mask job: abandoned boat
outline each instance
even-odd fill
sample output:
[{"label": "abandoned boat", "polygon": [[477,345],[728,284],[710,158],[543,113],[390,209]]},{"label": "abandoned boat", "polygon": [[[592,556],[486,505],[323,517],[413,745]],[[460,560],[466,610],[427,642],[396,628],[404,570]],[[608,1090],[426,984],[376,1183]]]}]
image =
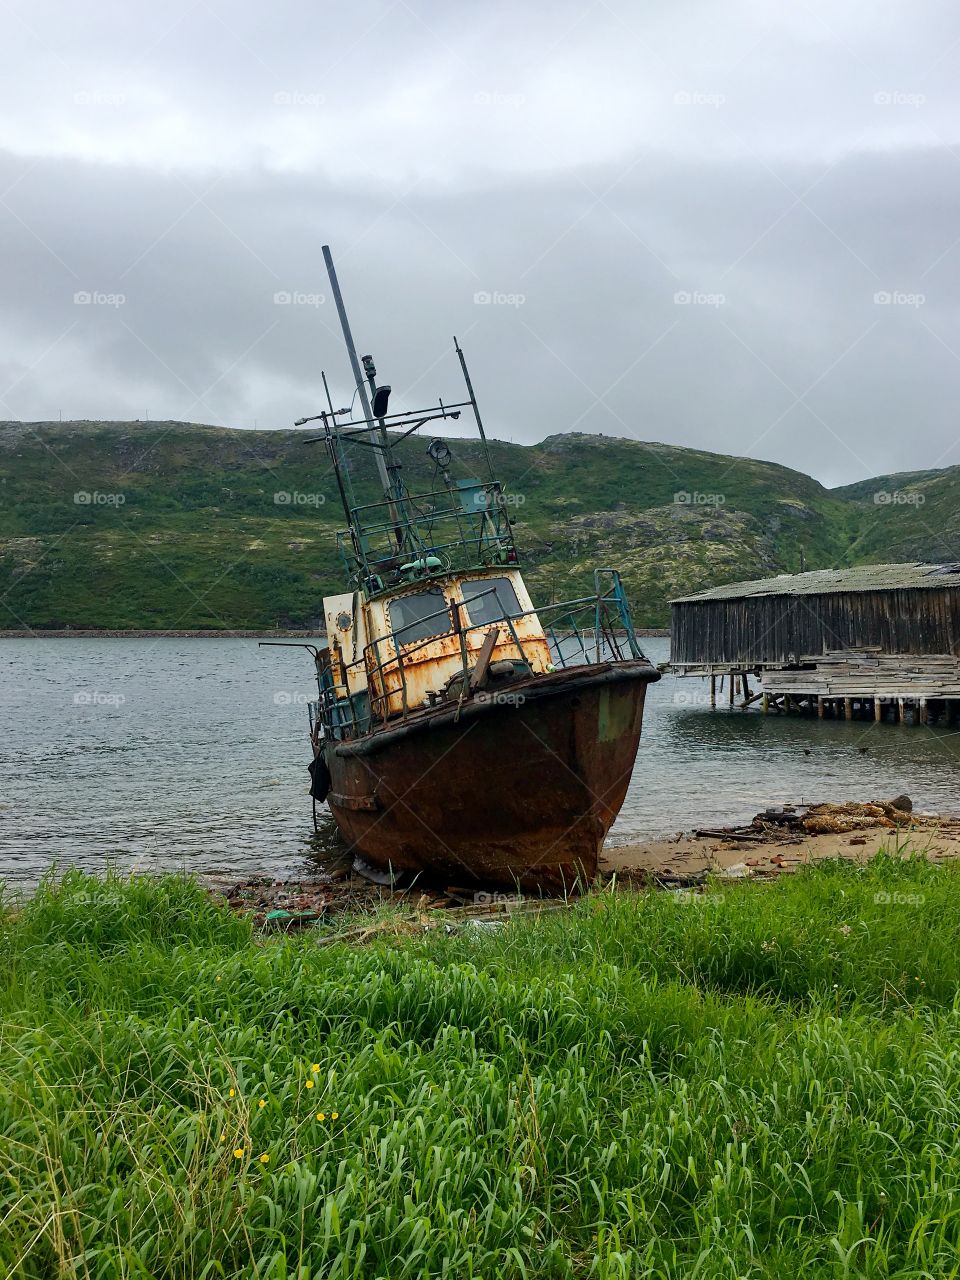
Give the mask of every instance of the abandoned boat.
[{"label": "abandoned boat", "polygon": [[[327,645],[314,649],[320,698],[311,708],[312,795],[327,804],[358,864],[396,878],[413,872],[449,884],[558,892],[590,881],[596,874],[599,850],[623,803],[638,749],[646,687],[660,675],[640,650],[618,571],[597,568],[592,596],[536,608],[521,575],[506,493],[494,476],[484,430],[462,349],[454,338],[467,399],[415,412],[388,413],[389,386],[378,384],[373,358],[358,359],[329,250],[324,255],[362,410],[334,410],[324,374],[328,410],[297,422],[320,421],[348,527],[338,538],[350,589],[323,600]],[[450,443],[434,437],[426,449],[434,478],[426,491],[411,492],[404,482],[396,446],[426,424],[459,416],[471,411],[488,477],[454,477]],[[360,504],[355,495],[356,459],[345,452],[357,444],[374,455],[382,499]]]}]

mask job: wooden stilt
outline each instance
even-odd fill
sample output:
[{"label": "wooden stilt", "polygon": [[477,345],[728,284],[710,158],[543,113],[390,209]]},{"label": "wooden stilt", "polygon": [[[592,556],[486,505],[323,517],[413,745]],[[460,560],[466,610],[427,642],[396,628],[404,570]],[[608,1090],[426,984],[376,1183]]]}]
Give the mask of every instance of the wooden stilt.
[{"label": "wooden stilt", "polygon": [[874,718],[876,722],[881,722],[883,718],[883,703],[881,698],[878,697],[874,699]]},{"label": "wooden stilt", "polygon": [[732,670],[729,674],[728,701],[728,706],[732,708],[734,706],[735,696],[735,676]]},{"label": "wooden stilt", "polygon": [[849,721],[853,719],[853,706],[852,699],[847,696],[844,700],[844,718]]},{"label": "wooden stilt", "polygon": [[825,711],[824,698],[818,694],[817,699],[817,712],[818,718],[823,719]]},{"label": "wooden stilt", "polygon": [[905,699],[902,697],[898,697],[897,702],[897,722],[903,724],[905,716]]},{"label": "wooden stilt", "polygon": [[769,696],[765,691],[761,697],[761,709],[763,715],[767,715],[769,711]]},{"label": "wooden stilt", "polygon": [[712,709],[716,709],[717,682],[715,673],[710,675],[710,705]]}]

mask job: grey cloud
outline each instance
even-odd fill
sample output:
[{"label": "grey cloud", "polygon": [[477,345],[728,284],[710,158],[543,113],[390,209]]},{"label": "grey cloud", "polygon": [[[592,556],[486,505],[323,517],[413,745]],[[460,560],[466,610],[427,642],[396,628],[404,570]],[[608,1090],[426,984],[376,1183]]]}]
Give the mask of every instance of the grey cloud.
[{"label": "grey cloud", "polygon": [[[954,407],[960,362],[955,319],[960,286],[960,156],[950,84],[960,52],[960,28],[946,6],[895,7],[878,23],[869,8],[795,10],[771,22],[764,7],[680,5],[644,21],[633,6],[559,6],[545,25],[539,6],[493,6],[467,18],[445,6],[279,9],[268,31],[264,9],[189,5],[111,33],[102,23],[67,30],[54,47],[32,38],[4,95],[0,157],[1,415],[27,418],[152,416],[278,426],[320,406],[320,367],[330,371],[338,397],[350,399],[349,379],[330,302],[319,247],[331,242],[359,340],[409,405],[458,394],[451,333],[464,341],[491,433],[525,441],[576,428],[780,460],[835,483],[894,470],[960,462]],[[23,111],[23,78],[60,58],[63,83],[53,99]],[[130,100],[75,102],[75,95],[127,92]],[[125,300],[75,304],[83,291]]]}]

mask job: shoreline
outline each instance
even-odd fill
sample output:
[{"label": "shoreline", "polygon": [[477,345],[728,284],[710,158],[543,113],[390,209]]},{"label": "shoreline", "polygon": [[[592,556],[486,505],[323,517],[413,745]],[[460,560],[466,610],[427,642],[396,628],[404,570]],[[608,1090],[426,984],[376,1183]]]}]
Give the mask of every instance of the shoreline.
[{"label": "shoreline", "polygon": [[876,826],[831,832],[796,832],[761,840],[744,831],[697,835],[683,831],[672,837],[603,848],[600,856],[601,874],[626,880],[647,879],[669,888],[670,881],[716,875],[722,878],[767,878],[830,858],[867,862],[883,850],[895,855],[907,848],[912,854],[925,856],[932,860],[960,858],[960,818],[947,815],[917,815],[915,820],[896,827]]},{"label": "shoreline", "polygon": [[[0,639],[111,639],[118,638],[141,639],[168,638],[242,639],[300,639],[307,640],[323,638],[319,630],[272,629],[95,629],[66,628],[62,629],[0,629]],[[651,628],[635,627],[635,634],[641,638],[668,638],[670,634],[669,628]]]},{"label": "shoreline", "polygon": [[[670,837],[603,848],[600,859],[598,885],[627,890],[703,892],[708,881],[743,880],[773,881],[832,858],[864,864],[883,852],[893,857],[922,857],[931,862],[960,860],[960,816],[901,813],[896,820],[876,813],[881,804],[818,805],[806,811],[813,824],[804,827],[804,814],[756,825],[683,832]],[[465,915],[485,918],[515,911],[560,909],[567,900],[505,891],[479,885],[475,888],[416,881],[401,888],[378,884],[355,872],[350,854],[340,852],[307,876],[287,879],[258,876],[200,875],[209,893],[225,901],[233,911],[252,914],[258,926],[284,931],[314,926],[341,916],[363,915],[386,906],[414,912],[421,922]],[[362,925],[354,931],[365,938],[375,933]],[[594,893],[596,885],[571,900]]]},{"label": "shoreline", "polygon": [[[865,864],[882,852],[892,857],[922,857],[931,862],[960,860],[960,814],[902,813],[896,822],[867,811],[881,807],[877,802],[818,805],[804,811],[820,815],[813,827],[777,822],[681,831],[673,835],[606,846],[600,852],[597,882],[586,891],[588,895],[603,886],[635,890],[702,889],[710,878],[719,881],[738,879],[774,880],[832,858]],[[357,873],[347,849],[332,849],[318,856],[300,875],[233,873],[221,869],[190,873],[211,893],[236,909],[252,911],[261,924],[270,910],[306,912],[318,918],[366,911],[387,905],[436,909],[500,910],[538,903],[558,905],[564,900],[504,891],[502,887],[445,885],[441,880],[391,888]],[[7,880],[7,886],[30,895],[36,887]],[[152,878],[180,872],[142,868],[140,873]]]}]

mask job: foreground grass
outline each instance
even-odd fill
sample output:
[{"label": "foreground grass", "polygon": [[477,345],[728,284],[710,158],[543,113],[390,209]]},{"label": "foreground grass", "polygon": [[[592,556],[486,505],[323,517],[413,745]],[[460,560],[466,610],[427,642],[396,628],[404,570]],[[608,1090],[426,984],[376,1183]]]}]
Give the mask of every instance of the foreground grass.
[{"label": "foreground grass", "polygon": [[12,1277],[437,1277],[944,1277],[960,1275],[960,1019],[955,1001],[960,975],[960,868],[881,857],[866,868],[831,863],[771,886],[733,885],[692,900],[663,895],[598,895],[551,917],[356,951],[302,939],[257,946],[249,928],[181,878],[100,882],[72,873],[3,921],[0,948],[0,1274]]}]

